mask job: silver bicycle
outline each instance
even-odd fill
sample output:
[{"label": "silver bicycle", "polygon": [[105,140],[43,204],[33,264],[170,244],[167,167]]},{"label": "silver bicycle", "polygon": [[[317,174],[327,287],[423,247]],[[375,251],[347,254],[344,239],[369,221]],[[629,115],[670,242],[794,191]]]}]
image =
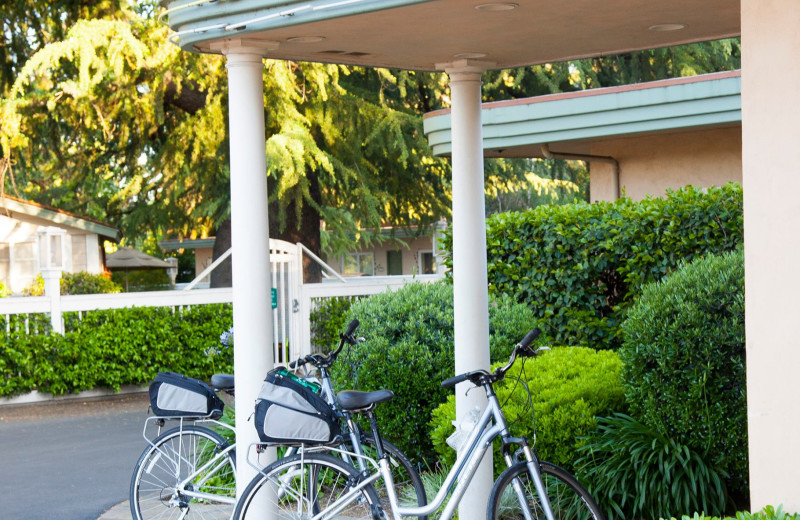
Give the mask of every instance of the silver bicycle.
[{"label": "silver bicycle", "polygon": [[[341,456],[332,457],[330,447],[305,448],[301,453],[277,461],[263,469],[249,484],[237,504],[234,518],[238,520],[255,520],[268,510],[282,520],[324,520],[336,518],[399,520],[404,516],[428,516],[444,506],[440,519],[448,520],[452,517],[481,460],[496,438],[501,438],[503,445],[503,457],[508,467],[495,482],[488,502],[487,519],[603,520],[602,513],[590,495],[578,481],[563,469],[537,459],[526,439],[511,436],[500,404],[493,388],[494,383],[501,380],[517,358],[533,357],[546,348],[534,350],[528,345],[540,334],[535,328],[514,349],[507,364],[492,373],[482,370],[465,373],[444,381],[441,386],[451,387],[466,380],[485,390],[488,404],[436,496],[426,506],[408,505],[402,502],[393,483],[393,472],[383,448],[374,410],[377,405],[392,398],[391,391],[364,392],[346,391],[338,393],[339,405],[348,412],[364,414],[368,418],[376,442],[377,458],[370,458],[348,451],[350,457],[358,458],[369,464],[369,471],[360,471],[344,461]],[[384,482],[381,495],[374,489]]]},{"label": "silver bicycle", "polygon": [[[235,494],[235,444],[226,440],[218,431],[234,431],[233,426],[221,421],[216,417],[156,417],[146,419],[144,435],[149,444],[140,458],[133,473],[130,490],[131,513],[134,520],[185,519],[231,519],[236,501]],[[328,355],[312,354],[289,364],[294,369],[310,364],[318,371],[319,377],[302,377],[306,383],[318,385],[320,394],[335,411],[345,426],[342,430],[345,434],[335,452],[349,463],[361,466],[362,471],[367,469],[364,461],[377,454],[377,445],[374,436],[361,432],[351,413],[339,406],[330,376],[329,370],[346,344],[353,344],[356,340],[354,336],[359,321],[353,320],[341,337],[339,347]],[[395,472],[394,489],[401,494],[406,493],[413,504],[420,506],[426,505],[425,489],[414,465],[394,444],[384,441],[382,448]],[[223,391],[234,396],[234,379],[232,375],[215,374],[210,381],[215,392]],[[290,457],[302,450],[298,447],[287,447],[283,453],[285,457]],[[169,419],[178,420],[178,425],[161,433]],[[155,428],[159,429],[157,435],[149,434]]]}]

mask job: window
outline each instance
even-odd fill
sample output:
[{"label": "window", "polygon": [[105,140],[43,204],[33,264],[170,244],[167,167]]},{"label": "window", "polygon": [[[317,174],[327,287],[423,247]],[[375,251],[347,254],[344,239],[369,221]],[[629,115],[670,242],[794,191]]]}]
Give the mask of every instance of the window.
[{"label": "window", "polygon": [[345,253],[343,256],[343,273],[347,275],[358,275],[358,274],[371,276],[374,275],[374,256],[372,252],[364,252],[362,253]]},{"label": "window", "polygon": [[402,251],[398,250],[394,251],[387,251],[387,275],[402,275]]},{"label": "window", "polygon": [[419,270],[420,274],[435,274],[437,270],[437,267],[434,255],[433,255],[432,251],[419,251]]}]

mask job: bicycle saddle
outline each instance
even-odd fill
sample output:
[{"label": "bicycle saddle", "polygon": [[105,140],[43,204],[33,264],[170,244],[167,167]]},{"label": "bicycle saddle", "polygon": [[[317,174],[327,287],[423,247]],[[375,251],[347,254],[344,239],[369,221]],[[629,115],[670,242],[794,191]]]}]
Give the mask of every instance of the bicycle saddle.
[{"label": "bicycle saddle", "polygon": [[371,392],[364,392],[352,390],[346,390],[338,393],[337,398],[342,409],[348,411],[358,411],[370,409],[375,405],[379,403],[391,400],[395,394],[390,390],[382,390]]},{"label": "bicycle saddle", "polygon": [[213,374],[210,381],[212,387],[222,390],[229,390],[234,388],[234,376],[226,374]]}]

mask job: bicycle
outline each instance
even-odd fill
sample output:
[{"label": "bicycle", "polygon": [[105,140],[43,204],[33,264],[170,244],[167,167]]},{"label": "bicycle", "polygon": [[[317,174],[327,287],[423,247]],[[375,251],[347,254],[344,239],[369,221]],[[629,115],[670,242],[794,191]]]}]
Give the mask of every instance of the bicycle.
[{"label": "bicycle", "polygon": [[[211,416],[155,417],[146,419],[144,435],[149,444],[138,461],[133,474],[130,491],[130,506],[134,520],[151,520],[170,517],[178,511],[183,519],[191,509],[196,518],[230,518],[235,506],[235,444],[229,442],[205,424],[233,431],[233,427]],[[289,363],[292,369],[310,364],[319,370],[320,378],[302,378],[319,385],[322,396],[346,425],[343,429],[358,461],[364,460],[364,453],[374,453],[376,442],[372,436],[361,432],[350,413],[341,409],[337,401],[329,370],[346,344],[355,344],[354,333],[359,320],[353,320],[340,338],[339,347],[327,355],[313,354]],[[382,441],[391,464],[402,477],[394,486],[399,490],[408,488],[420,507],[426,503],[424,486],[414,466],[398,448],[387,441]],[[234,396],[234,380],[232,375],[216,374],[210,379],[214,392],[223,391]],[[162,433],[150,442],[147,435],[148,423],[155,420],[160,430],[168,419],[180,420],[179,426]],[[350,462],[354,460],[342,444],[338,452]],[[284,456],[291,456],[299,452],[298,447],[288,447]]]},{"label": "bicycle", "polygon": [[[347,412],[365,414],[370,423],[378,454],[377,459],[362,458],[370,467],[370,472],[361,472],[340,458],[329,455],[330,447],[323,446],[304,449],[302,453],[276,461],[265,468],[250,482],[237,503],[234,520],[254,520],[266,507],[274,507],[280,520],[323,520],[335,517],[385,519],[399,520],[404,516],[430,515],[444,505],[440,520],[450,520],[466,490],[481,460],[496,438],[500,437],[503,444],[503,457],[508,467],[496,480],[488,502],[487,519],[536,519],[559,520],[563,518],[603,520],[603,515],[594,500],[575,478],[561,468],[537,459],[526,439],[511,436],[500,404],[493,388],[493,383],[502,380],[517,358],[534,357],[547,347],[534,350],[529,345],[540,333],[535,328],[514,348],[507,364],[491,373],[484,370],[471,371],[445,380],[441,386],[450,388],[466,380],[484,389],[488,400],[488,405],[469,436],[456,462],[435,497],[425,506],[410,507],[399,504],[393,485],[393,475],[383,448],[374,410],[378,404],[390,400],[394,395],[386,390],[374,392],[343,391],[338,394],[339,405]],[[386,498],[382,499],[372,486],[380,480],[384,481]],[[360,458],[356,453],[349,453],[353,457]]]}]

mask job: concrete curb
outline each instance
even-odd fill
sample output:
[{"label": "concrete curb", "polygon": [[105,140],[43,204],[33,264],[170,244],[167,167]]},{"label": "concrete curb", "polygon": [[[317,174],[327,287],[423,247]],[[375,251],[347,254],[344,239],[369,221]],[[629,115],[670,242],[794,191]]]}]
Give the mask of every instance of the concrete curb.
[{"label": "concrete curb", "polygon": [[123,502],[114,506],[102,514],[97,520],[131,520],[131,514],[129,501],[127,500]]},{"label": "concrete curb", "polygon": [[23,395],[7,398],[0,398],[0,407],[5,406],[12,406],[63,402],[95,400],[127,396],[135,394],[145,393],[149,390],[147,386],[126,385],[121,387],[119,392],[116,392],[112,389],[96,389],[68,395],[58,396],[36,391]]}]

